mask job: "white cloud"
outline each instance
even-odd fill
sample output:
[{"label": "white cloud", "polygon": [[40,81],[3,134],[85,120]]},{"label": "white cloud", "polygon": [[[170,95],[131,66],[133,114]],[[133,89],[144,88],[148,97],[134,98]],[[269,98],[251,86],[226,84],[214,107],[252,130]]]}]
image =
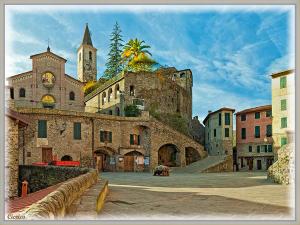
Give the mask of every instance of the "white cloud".
[{"label": "white cloud", "polygon": [[295,58],[294,54],[287,54],[278,58],[277,58],[271,62],[267,69],[267,75],[271,75],[272,73],[276,73],[282,71],[290,69],[294,69],[295,67]]}]

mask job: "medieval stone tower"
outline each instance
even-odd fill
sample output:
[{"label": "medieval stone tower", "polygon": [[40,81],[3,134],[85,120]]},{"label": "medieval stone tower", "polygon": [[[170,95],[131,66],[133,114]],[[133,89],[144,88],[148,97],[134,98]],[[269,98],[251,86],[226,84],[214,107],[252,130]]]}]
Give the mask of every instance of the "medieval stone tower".
[{"label": "medieval stone tower", "polygon": [[93,47],[89,29],[87,23],[85,29],[85,30],[82,42],[80,46],[77,51],[77,61],[78,59],[77,67],[78,79],[82,82],[95,81],[97,80],[96,75],[97,77],[97,57],[96,52],[97,54],[97,49]]}]

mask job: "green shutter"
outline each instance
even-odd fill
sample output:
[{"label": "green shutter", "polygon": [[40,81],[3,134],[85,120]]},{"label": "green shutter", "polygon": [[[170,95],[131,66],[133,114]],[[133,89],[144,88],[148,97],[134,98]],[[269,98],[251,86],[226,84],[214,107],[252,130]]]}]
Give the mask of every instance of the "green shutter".
[{"label": "green shutter", "polygon": [[39,120],[38,123],[38,138],[47,138],[47,121],[45,120]]},{"label": "green shutter", "polygon": [[280,80],[280,89],[285,88],[286,88],[286,77],[281,77]]},{"label": "green shutter", "polygon": [[242,136],[241,134],[242,138],[242,139],[246,139],[246,128],[242,128]]},{"label": "green shutter", "polygon": [[272,145],[268,145],[268,152],[272,152]]},{"label": "green shutter", "polygon": [[260,138],[260,126],[255,126],[255,138]]},{"label": "green shutter", "polygon": [[267,127],[266,131],[267,129],[266,134],[267,137],[271,137],[272,135],[272,125],[267,125],[266,129]]},{"label": "green shutter", "polygon": [[286,102],[287,104],[286,99],[282,99],[281,102],[281,111],[283,111],[287,109],[287,107]]},{"label": "green shutter", "polygon": [[260,153],[260,146],[258,144],[257,149],[257,153]]},{"label": "green shutter", "polygon": [[252,152],[252,146],[249,146],[249,152]]},{"label": "green shutter", "polygon": [[260,119],[260,112],[255,112],[255,119]]},{"label": "green shutter", "polygon": [[281,118],[281,128],[287,128],[287,117],[283,117],[285,118]]},{"label": "green shutter", "polygon": [[112,132],[109,132],[109,143],[112,143]]},{"label": "green shutter", "polygon": [[264,145],[264,151],[267,152],[268,150],[268,146],[266,145]]},{"label": "green shutter", "polygon": [[81,123],[75,122],[74,125],[74,139],[79,140],[81,139]]},{"label": "green shutter", "polygon": [[104,142],[104,131],[100,130],[100,142]]},{"label": "green shutter", "polygon": [[134,138],[133,134],[130,134],[130,145],[134,145]]},{"label": "green shutter", "polygon": [[138,135],[138,145],[140,145],[140,135]]},{"label": "green shutter", "polygon": [[281,147],[287,144],[287,138],[286,137],[282,137],[281,140]]}]

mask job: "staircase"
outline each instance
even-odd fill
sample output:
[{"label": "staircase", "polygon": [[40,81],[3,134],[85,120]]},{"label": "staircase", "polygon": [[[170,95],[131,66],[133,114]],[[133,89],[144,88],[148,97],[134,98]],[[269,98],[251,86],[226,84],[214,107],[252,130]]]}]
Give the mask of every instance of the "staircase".
[{"label": "staircase", "polygon": [[204,171],[209,168],[217,165],[225,161],[226,160],[226,156],[222,155],[223,156],[208,156],[202,160],[197,161],[193,163],[192,163],[185,167],[181,167],[171,168],[171,172],[178,173],[199,173]]}]

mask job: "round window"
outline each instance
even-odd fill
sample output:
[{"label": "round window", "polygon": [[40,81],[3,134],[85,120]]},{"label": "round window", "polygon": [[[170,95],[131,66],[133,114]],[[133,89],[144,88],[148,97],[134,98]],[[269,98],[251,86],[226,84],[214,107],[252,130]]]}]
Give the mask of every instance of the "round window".
[{"label": "round window", "polygon": [[43,74],[42,77],[42,83],[45,87],[50,88],[54,86],[55,81],[55,77],[51,72],[47,72]]}]

